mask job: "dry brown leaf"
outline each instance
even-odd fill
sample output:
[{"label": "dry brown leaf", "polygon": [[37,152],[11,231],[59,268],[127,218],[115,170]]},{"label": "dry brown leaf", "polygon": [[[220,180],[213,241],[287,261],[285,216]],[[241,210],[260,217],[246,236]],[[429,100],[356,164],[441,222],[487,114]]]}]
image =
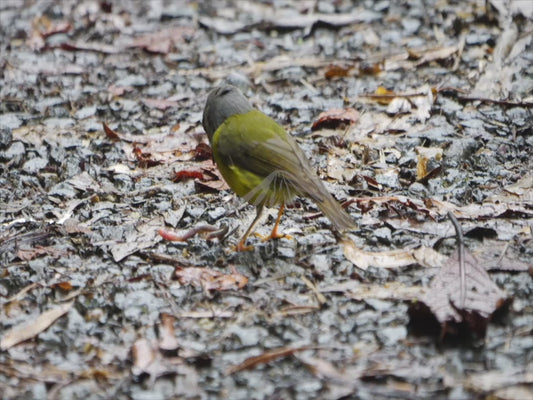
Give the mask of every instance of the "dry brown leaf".
[{"label": "dry brown leaf", "polygon": [[313,124],[312,126],[312,130],[316,130],[324,128],[328,128],[333,129],[337,127],[342,124],[352,124],[356,123],[359,117],[358,111],[352,108],[346,108],[342,109],[338,108],[334,108],[321,113]]},{"label": "dry brown leaf", "polygon": [[446,336],[483,337],[491,317],[497,310],[505,310],[509,305],[512,299],[492,281],[489,275],[470,252],[465,251],[465,258],[464,262],[466,279],[464,306],[461,305],[461,281],[459,264],[457,254],[450,256],[433,280],[426,295],[421,298],[419,302],[413,304],[409,311],[413,325],[420,328],[429,327],[434,328],[435,319],[440,326],[441,338]]},{"label": "dry brown leaf", "polygon": [[326,79],[330,79],[336,77],[347,77],[352,69],[353,69],[353,66],[349,66],[345,67],[338,65],[330,65],[324,73],[324,75]]},{"label": "dry brown leaf", "polygon": [[440,169],[440,162],[442,161],[443,149],[438,147],[416,147],[415,150],[417,154],[418,158],[417,165],[417,180],[420,181],[427,178],[429,176],[433,177],[435,169],[438,168]]},{"label": "dry brown leaf", "polygon": [[117,132],[113,130],[104,122],[102,123],[104,131],[109,139],[112,141],[117,141],[122,140],[122,135]]},{"label": "dry brown leaf", "polygon": [[51,285],[50,287],[54,288],[58,288],[66,292],[69,291],[71,291],[73,288],[72,283],[68,281],[62,281]]},{"label": "dry brown leaf", "polygon": [[17,344],[21,343],[38,335],[49,327],[58,319],[69,311],[74,302],[72,301],[44,312],[35,319],[32,320],[13,327],[4,334],[0,342],[0,350],[6,350]]}]

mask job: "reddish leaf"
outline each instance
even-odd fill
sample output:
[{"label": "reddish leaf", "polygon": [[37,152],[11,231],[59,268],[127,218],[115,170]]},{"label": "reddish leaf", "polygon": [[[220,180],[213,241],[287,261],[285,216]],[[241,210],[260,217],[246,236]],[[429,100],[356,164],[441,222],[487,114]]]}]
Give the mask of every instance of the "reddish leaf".
[{"label": "reddish leaf", "polygon": [[103,127],[103,128],[108,138],[113,141],[117,141],[121,140],[121,135],[119,134],[115,131],[110,128],[109,127],[105,122],[102,123]]},{"label": "reddish leaf", "polygon": [[382,185],[377,182],[377,180],[371,177],[365,175],[363,178],[367,183],[370,188],[377,190],[382,190]]},{"label": "reddish leaf", "polygon": [[36,18],[32,22],[32,30],[28,38],[27,42],[30,48],[37,50],[42,49],[46,47],[45,39],[50,36],[60,33],[67,33],[72,29],[72,25],[66,21],[57,22],[53,22],[46,16],[41,16]]},{"label": "reddish leaf", "polygon": [[174,182],[178,182],[187,180],[192,179],[198,179],[203,180],[204,178],[203,174],[199,171],[188,170],[185,170],[181,171],[175,172],[175,176],[173,180]]},{"label": "reddish leaf", "polygon": [[139,147],[135,146],[133,149],[133,153],[134,153],[138,161],[141,168],[148,168],[153,167],[162,163],[162,161],[153,159],[151,153],[147,153],[142,151]]},{"label": "reddish leaf", "polygon": [[311,130],[316,130],[324,128],[329,128],[333,129],[337,127],[342,124],[352,124],[356,122],[359,118],[359,114],[357,110],[350,108],[346,108],[342,109],[331,109],[320,114],[318,118],[314,123]]},{"label": "reddish leaf", "polygon": [[195,153],[195,160],[201,161],[204,160],[212,159],[212,151],[211,147],[207,144],[202,142],[198,144],[194,151]]}]

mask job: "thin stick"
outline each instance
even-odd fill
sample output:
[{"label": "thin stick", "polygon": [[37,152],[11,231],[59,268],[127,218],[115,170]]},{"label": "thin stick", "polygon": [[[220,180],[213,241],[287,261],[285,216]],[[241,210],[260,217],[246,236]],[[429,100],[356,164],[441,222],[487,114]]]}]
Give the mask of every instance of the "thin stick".
[{"label": "thin stick", "polygon": [[458,245],[459,245],[458,254],[459,261],[460,275],[461,280],[460,283],[461,305],[461,309],[464,309],[465,305],[466,291],[466,275],[464,261],[464,240],[462,230],[460,225],[453,213],[451,211],[446,214],[451,221],[454,226],[456,232]]}]

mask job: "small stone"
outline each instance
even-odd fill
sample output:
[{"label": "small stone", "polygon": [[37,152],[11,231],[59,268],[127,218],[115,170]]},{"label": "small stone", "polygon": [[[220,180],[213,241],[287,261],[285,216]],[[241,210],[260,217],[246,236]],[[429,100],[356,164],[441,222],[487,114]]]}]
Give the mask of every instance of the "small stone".
[{"label": "small stone", "polygon": [[88,118],[92,116],[96,113],[97,109],[98,108],[94,105],[86,107],[80,109],[75,113],[75,117],[78,119],[84,119]]},{"label": "small stone", "polygon": [[5,148],[11,143],[12,139],[12,130],[9,128],[4,127],[0,128],[0,148]]},{"label": "small stone", "polygon": [[15,129],[21,126],[22,125],[22,121],[21,120],[16,114],[12,113],[10,113],[6,114],[0,115],[0,125],[4,128]]},{"label": "small stone", "polygon": [[146,78],[143,77],[145,76],[139,75],[129,75],[115,82],[115,86],[145,86],[147,83]]},{"label": "small stone", "polygon": [[378,336],[381,341],[384,345],[394,345],[399,341],[405,339],[407,336],[407,330],[405,326],[395,326],[391,327],[388,327],[378,330]]},{"label": "small stone", "polygon": [[37,157],[26,161],[22,167],[22,169],[26,172],[32,174],[37,172],[47,166],[48,160],[44,158]]},{"label": "small stone", "polygon": [[25,148],[23,143],[18,141],[12,143],[10,147],[4,152],[0,152],[0,160],[6,160],[8,161],[13,159],[14,158],[21,156],[25,153]]}]

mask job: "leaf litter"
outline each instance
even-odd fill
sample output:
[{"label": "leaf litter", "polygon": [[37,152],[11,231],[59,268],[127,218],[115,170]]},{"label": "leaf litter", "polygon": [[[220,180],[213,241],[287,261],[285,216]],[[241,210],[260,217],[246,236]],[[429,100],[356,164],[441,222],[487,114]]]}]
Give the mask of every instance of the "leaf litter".
[{"label": "leaf litter", "polygon": [[[28,322],[26,315],[44,315],[62,299],[75,305],[30,338],[0,353],[4,397],[53,397],[177,397],[201,398],[266,396],[316,398],[434,397],[436,393],[464,398],[474,395],[514,399],[528,393],[527,365],[531,319],[531,125],[531,85],[527,73],[532,24],[524,3],[509,10],[494,1],[496,12],[469,1],[460,6],[442,1],[423,17],[405,3],[377,3],[357,7],[341,2],[253,3],[198,5],[151,2],[149,6],[83,2],[57,7],[43,3],[23,10],[9,3],[0,14],[6,63],[0,91],[0,159],[3,170],[0,188],[0,291],[3,334]],[[330,189],[361,226],[341,241],[328,230],[328,222],[303,198],[288,207],[282,226],[293,237],[260,244],[249,255],[228,252],[240,226],[254,213],[231,194],[214,165],[200,122],[205,95],[223,78],[243,88],[256,106],[291,130]],[[483,338],[463,351],[452,346],[436,351],[432,338],[412,336],[408,308],[423,301],[442,318],[438,331],[449,338],[455,328],[469,326]],[[456,251],[445,215],[451,210],[457,215],[474,258],[466,256],[466,308],[457,307],[457,261],[449,255]],[[264,355],[239,372],[225,373],[260,354]],[[213,237],[194,229],[203,225],[218,229]],[[162,240],[160,232],[183,238],[179,241]],[[502,323],[497,307],[510,309]],[[478,371],[491,364],[487,379]],[[504,383],[487,386],[482,379]]]}]

